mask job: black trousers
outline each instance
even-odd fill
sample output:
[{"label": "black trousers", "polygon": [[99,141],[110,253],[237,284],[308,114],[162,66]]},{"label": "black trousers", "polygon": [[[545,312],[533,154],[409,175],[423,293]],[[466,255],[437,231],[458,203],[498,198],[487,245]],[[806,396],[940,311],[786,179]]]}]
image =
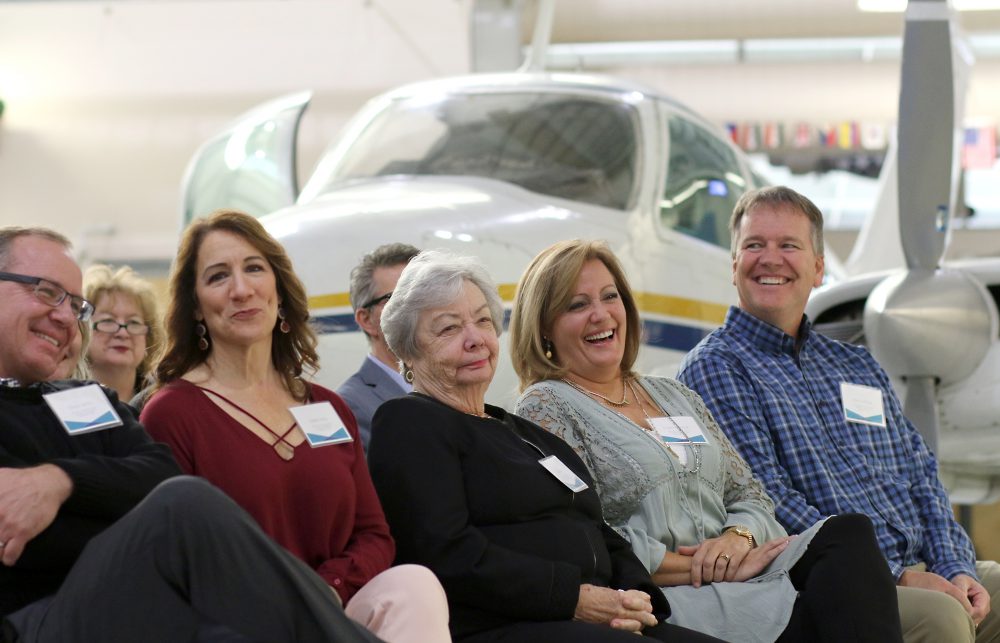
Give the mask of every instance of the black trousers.
[{"label": "black trousers", "polygon": [[[634,633],[613,629],[608,626],[574,621],[555,621],[553,622],[522,622],[486,631],[461,639],[461,643],[634,643],[638,640]],[[663,622],[654,627],[643,630],[642,634],[655,640],[673,643],[722,643],[719,639],[685,628]]]},{"label": "black trousers", "polygon": [[89,543],[56,594],[7,617],[24,643],[80,643],[140,641],[147,643],[243,639],[264,642],[334,641],[356,643],[378,642],[377,638],[349,619],[331,598],[331,590],[314,572],[263,533],[254,520],[225,495],[200,478],[178,477],[162,483],[140,504]]},{"label": "black trousers", "polygon": [[902,641],[895,583],[884,557],[879,548],[871,521],[863,514],[844,514],[829,518],[816,534],[802,557],[790,571],[791,581],[799,593],[788,625],[778,640],[783,643],[803,641],[884,643]]}]

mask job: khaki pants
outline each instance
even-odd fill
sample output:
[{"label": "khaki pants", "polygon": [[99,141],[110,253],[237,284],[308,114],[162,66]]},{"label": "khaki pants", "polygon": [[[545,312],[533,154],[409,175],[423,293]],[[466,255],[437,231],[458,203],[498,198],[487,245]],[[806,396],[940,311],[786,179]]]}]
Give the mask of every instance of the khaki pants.
[{"label": "khaki pants", "polygon": [[[937,591],[897,586],[899,609],[904,640],[908,643],[983,643],[1000,641],[1000,564],[992,561],[977,561],[976,568],[981,583],[991,595],[991,610],[977,630],[969,616],[960,603],[946,594]],[[919,564],[909,568],[919,571],[925,571],[925,565]]]}]

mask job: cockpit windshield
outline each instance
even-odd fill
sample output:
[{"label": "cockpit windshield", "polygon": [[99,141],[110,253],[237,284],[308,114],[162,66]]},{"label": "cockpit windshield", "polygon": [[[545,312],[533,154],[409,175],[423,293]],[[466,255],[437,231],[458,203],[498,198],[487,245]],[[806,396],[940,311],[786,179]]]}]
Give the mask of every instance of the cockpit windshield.
[{"label": "cockpit windshield", "polygon": [[469,93],[414,97],[397,100],[373,119],[332,172],[320,193],[346,180],[391,175],[453,175],[485,177],[516,184],[529,191],[611,208],[626,209],[630,204],[638,171],[637,115],[630,104],[577,95],[523,92],[519,93]]}]

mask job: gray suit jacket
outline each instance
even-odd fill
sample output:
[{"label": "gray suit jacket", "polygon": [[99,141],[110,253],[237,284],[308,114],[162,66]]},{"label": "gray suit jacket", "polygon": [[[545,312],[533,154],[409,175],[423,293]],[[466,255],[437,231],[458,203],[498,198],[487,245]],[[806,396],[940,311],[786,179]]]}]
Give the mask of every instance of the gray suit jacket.
[{"label": "gray suit jacket", "polygon": [[377,409],[384,401],[407,394],[387,373],[366,356],[359,370],[344,382],[336,391],[348,405],[355,416],[365,453],[370,442],[372,417]]}]

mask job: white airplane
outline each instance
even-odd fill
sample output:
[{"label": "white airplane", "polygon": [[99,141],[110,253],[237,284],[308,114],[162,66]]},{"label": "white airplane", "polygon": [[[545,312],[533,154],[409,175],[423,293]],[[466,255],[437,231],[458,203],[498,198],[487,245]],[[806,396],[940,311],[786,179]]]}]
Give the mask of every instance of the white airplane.
[{"label": "white airplane", "polygon": [[[478,257],[500,285],[501,297],[510,303],[519,274],[536,253],[557,240],[576,237],[606,239],[622,261],[636,291],[645,332],[637,366],[642,372],[673,376],[681,357],[722,320],[734,299],[727,222],[740,193],[765,182],[752,172],[746,158],[718,128],[659,92],[628,82],[601,76],[518,72],[415,83],[371,100],[324,155],[302,191],[298,190],[295,163],[296,130],[310,95],[291,95],[250,111],[195,153],[184,181],[184,220],[226,206],[263,216],[266,227],[286,246],[310,295],[311,310],[321,332],[321,382],[335,388],[358,368],[368,348],[348,306],[348,274],[362,255],[385,242],[407,242],[421,248],[445,248]],[[907,393],[907,413],[937,448],[945,481],[956,503],[991,502],[1000,496],[1000,402],[991,394],[1000,384],[1000,357],[996,298],[1000,290],[1000,260],[938,268],[954,204],[958,132],[961,121],[961,88],[964,73],[952,49],[946,0],[913,0],[907,14],[900,108],[899,181],[891,158],[883,177],[884,195],[857,248],[854,264],[874,271],[817,290],[808,311],[820,329],[869,346]],[[488,399],[508,406],[516,395],[516,376],[504,358]],[[883,226],[903,230],[907,271],[891,277],[888,268],[904,265],[902,249],[893,254]]]},{"label": "white airplane", "polygon": [[[412,84],[372,100],[347,127],[341,138],[327,151],[301,193],[296,194],[294,168],[295,128],[309,97],[301,93],[257,108],[203,147],[192,161],[185,184],[185,218],[225,205],[257,214],[288,206],[261,219],[287,249],[310,294],[312,313],[321,330],[321,383],[336,387],[358,368],[368,347],[354,322],[348,299],[348,275],[363,254],[382,244],[399,240],[423,248],[445,248],[479,258],[500,286],[503,299],[510,303],[523,268],[540,250],[559,240],[575,237],[606,239],[625,265],[636,290],[645,328],[645,341],[638,367],[645,372],[673,375],[682,356],[723,319],[734,294],[730,277],[728,218],[736,200],[744,190],[764,183],[752,173],[746,157],[717,128],[676,102],[649,89],[617,79],[574,74],[512,73],[472,76]],[[491,390],[491,400],[508,404],[516,397],[516,377],[505,358]]]}]

